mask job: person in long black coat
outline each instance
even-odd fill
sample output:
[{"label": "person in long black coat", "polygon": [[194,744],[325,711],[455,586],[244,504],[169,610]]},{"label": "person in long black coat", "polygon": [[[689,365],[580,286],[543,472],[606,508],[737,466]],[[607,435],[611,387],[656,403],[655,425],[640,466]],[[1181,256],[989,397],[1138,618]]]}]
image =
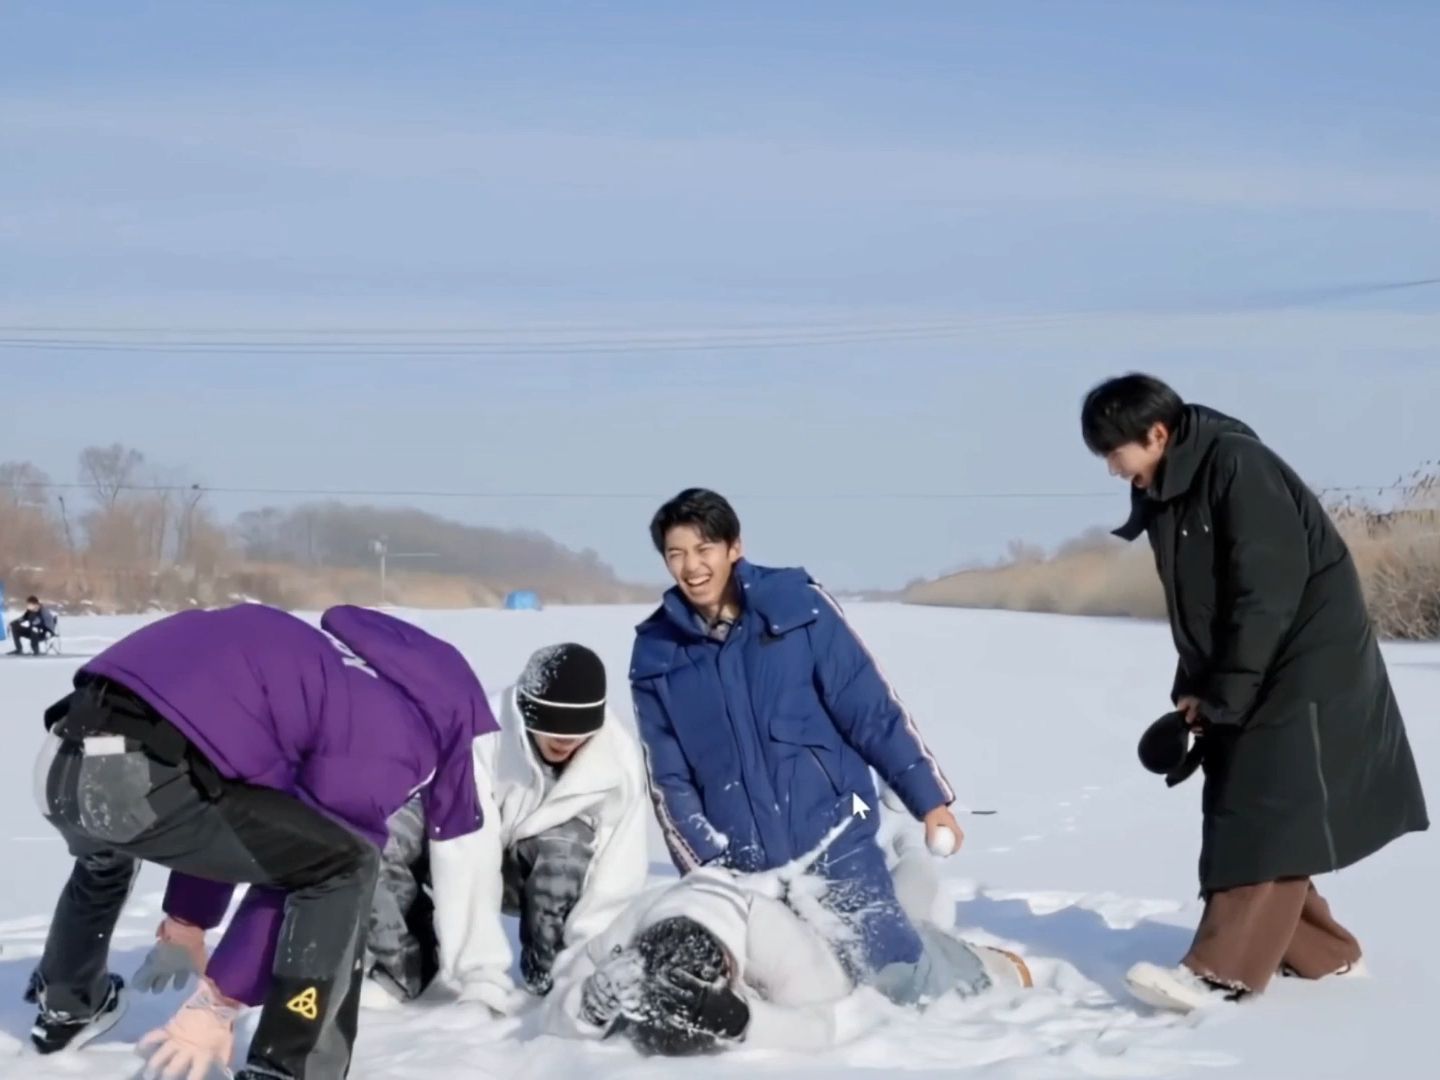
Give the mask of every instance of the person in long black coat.
[{"label": "person in long black coat", "polygon": [[1426,801],[1351,553],[1319,501],[1289,466],[1242,423],[1204,406],[1186,405],[1168,385],[1149,376],[1129,374],[1092,389],[1082,408],[1082,433],[1089,448],[1132,485],[1132,516],[1115,534],[1130,541],[1147,534],[1164,590],[1178,661],[1171,698],[1190,728],[1205,777],[1200,885],[1206,908],[1191,949],[1177,969],[1140,964],[1130,972],[1131,989],[1152,1004],[1185,1010],[1262,991],[1276,972],[1314,978],[1355,971],[1362,953],[1354,937],[1336,922],[1309,879],[1354,864],[1406,833],[1428,829]]}]

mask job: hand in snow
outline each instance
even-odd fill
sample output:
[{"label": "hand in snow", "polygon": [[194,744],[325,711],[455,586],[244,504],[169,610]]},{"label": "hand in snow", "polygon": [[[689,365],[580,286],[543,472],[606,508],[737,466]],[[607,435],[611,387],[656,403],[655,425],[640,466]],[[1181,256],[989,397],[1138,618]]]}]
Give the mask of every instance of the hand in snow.
[{"label": "hand in snow", "polygon": [[202,978],[196,991],[170,1022],[163,1027],[150,1032],[138,1043],[137,1052],[143,1055],[153,1049],[143,1073],[146,1080],[178,1080],[182,1077],[192,1080],[202,1080],[213,1070],[227,1071],[233,1051],[234,1023],[239,1011],[239,1004],[223,997],[209,980]]},{"label": "hand in snow", "polygon": [[203,930],[186,922],[167,916],[156,931],[156,941],[134,977],[133,986],[137,991],[162,993],[172,981],[175,989],[182,989],[193,975],[200,975],[206,966],[207,958]]},{"label": "hand in snow", "polygon": [[937,832],[943,828],[948,829],[954,834],[954,842],[951,853],[959,849],[964,839],[964,833],[948,806],[942,805],[928,812],[923,819],[926,832],[926,842],[932,851],[944,850],[937,844]]},{"label": "hand in snow", "polygon": [[638,1011],[642,1003],[642,992],[645,975],[642,960],[637,952],[627,949],[612,957],[586,979],[583,987],[580,1008],[583,1020],[596,1027],[608,1027],[621,1013]]}]

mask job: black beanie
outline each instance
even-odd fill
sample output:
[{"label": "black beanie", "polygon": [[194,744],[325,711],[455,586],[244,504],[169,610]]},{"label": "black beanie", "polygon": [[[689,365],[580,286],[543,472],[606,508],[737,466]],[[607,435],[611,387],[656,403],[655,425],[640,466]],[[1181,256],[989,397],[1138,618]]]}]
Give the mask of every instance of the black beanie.
[{"label": "black beanie", "polygon": [[567,737],[589,736],[600,730],[604,722],[606,701],[606,673],[601,659],[587,647],[572,643],[565,643],[540,649],[532,655],[517,685],[517,704],[528,730],[533,734]]}]

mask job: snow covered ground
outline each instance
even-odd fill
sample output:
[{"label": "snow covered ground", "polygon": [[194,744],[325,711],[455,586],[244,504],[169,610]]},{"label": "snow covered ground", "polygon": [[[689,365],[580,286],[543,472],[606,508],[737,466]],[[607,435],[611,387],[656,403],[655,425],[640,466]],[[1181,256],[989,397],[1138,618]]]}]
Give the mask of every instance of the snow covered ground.
[{"label": "snow covered ground", "polygon": [[[1283,979],[1261,1001],[1198,1020],[1155,1014],[1126,997],[1121,975],[1136,959],[1178,960],[1197,918],[1198,779],[1172,791],[1140,768],[1133,749],[1141,729],[1164,709],[1174,661],[1165,627],[1151,624],[858,604],[851,616],[901,691],[968,807],[998,809],[997,816],[961,818],[969,832],[962,850],[944,864],[947,902],[964,934],[1020,950],[1036,972],[1038,989],[1009,999],[936,1005],[925,1015],[904,1013],[863,992],[847,1003],[846,1040],[831,1053],[801,1059],[746,1051],[683,1065],[690,1078],[754,1075],[827,1078],[873,1071],[921,1076],[966,1072],[983,1077],[1141,1077],[1213,1075],[1220,1078],[1419,1076],[1434,1056],[1433,1018],[1440,1005],[1440,923],[1433,917],[1440,867],[1430,835],[1406,838],[1366,863],[1319,882],[1337,914],[1364,942],[1374,978],[1313,985]],[[25,1035],[33,1013],[19,1001],[69,861],[33,807],[31,765],[43,707],[65,692],[73,667],[139,621],[96,617],[67,623],[67,658],[0,662],[5,747],[0,776],[0,1078],[127,1077],[135,1074],[134,1041],[173,1011],[181,995],[138,999],[116,1030],[69,1060],[32,1057]],[[364,1014],[353,1077],[413,1080],[582,1076],[607,1078],[674,1076],[676,1063],[642,1060],[624,1046],[571,1044],[534,1034],[533,1015],[493,1024],[461,1005]],[[408,617],[459,645],[489,688],[511,679],[534,646],[568,638],[592,645],[608,662],[621,713],[630,717],[624,679],[633,626],[646,612],[633,608],[575,608],[538,612],[411,612]],[[1386,652],[1432,802],[1440,798],[1440,646],[1397,646]],[[115,940],[114,968],[127,976],[137,967],[158,917],[159,873],[147,869]],[[652,859],[657,875],[671,872],[652,828]]]}]

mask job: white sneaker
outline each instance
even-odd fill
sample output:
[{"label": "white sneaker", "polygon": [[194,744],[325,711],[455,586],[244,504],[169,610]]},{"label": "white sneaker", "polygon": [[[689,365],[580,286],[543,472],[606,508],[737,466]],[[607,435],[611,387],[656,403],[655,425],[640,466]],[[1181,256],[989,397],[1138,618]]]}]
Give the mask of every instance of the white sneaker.
[{"label": "white sneaker", "polygon": [[980,959],[993,984],[999,989],[1029,989],[1034,987],[1033,977],[1027,964],[1018,954],[996,947],[967,943]]},{"label": "white sneaker", "polygon": [[1156,1008],[1185,1013],[1238,1001],[1247,995],[1246,991],[1229,987],[1203,978],[1182,964],[1171,968],[1163,968],[1156,964],[1141,962],[1133,966],[1126,975],[1126,981],[1132,993],[1140,1000]]}]

